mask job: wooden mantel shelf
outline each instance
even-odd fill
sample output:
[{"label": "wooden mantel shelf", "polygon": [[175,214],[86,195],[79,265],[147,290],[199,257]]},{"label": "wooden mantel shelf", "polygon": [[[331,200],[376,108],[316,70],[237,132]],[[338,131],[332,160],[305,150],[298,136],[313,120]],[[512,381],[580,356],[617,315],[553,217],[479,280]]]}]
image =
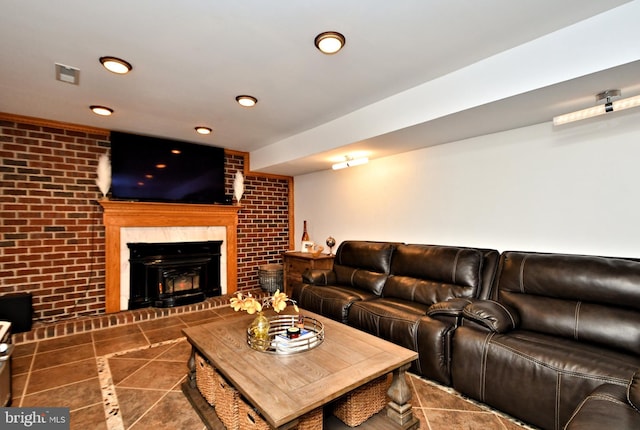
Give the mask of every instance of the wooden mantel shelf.
[{"label": "wooden mantel shelf", "polygon": [[106,313],[120,312],[120,228],[125,227],[172,227],[195,226],[226,226],[227,277],[227,294],[233,294],[237,288],[237,230],[239,205],[211,205],[164,203],[112,201],[106,199],[98,201],[104,210],[103,218],[105,229],[106,271],[105,275],[106,301]]}]

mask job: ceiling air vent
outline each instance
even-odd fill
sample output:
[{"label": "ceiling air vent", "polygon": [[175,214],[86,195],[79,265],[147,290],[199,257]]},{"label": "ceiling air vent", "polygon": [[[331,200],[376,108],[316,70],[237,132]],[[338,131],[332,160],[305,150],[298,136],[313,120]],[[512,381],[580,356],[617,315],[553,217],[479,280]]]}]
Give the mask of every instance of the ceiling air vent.
[{"label": "ceiling air vent", "polygon": [[80,70],[76,68],[57,63],[55,63],[56,77],[57,80],[75,85],[79,85],[79,78]]}]

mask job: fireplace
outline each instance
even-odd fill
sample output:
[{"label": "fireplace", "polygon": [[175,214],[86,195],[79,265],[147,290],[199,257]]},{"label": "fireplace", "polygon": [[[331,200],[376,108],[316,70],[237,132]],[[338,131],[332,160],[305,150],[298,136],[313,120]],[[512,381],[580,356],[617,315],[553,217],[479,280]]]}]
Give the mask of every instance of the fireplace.
[{"label": "fireplace", "polygon": [[[222,249],[221,273],[223,294],[233,294],[237,288],[237,237],[239,205],[230,205],[170,204],[150,202],[120,202],[105,199],[98,201],[104,210],[105,240],[105,310],[108,314],[128,309],[129,293],[129,257],[121,259],[122,252],[129,253],[126,243],[149,241],[147,233],[143,238],[132,240],[124,240],[128,230],[140,228],[165,229],[173,229],[214,228],[223,230],[222,237],[224,241]],[[179,241],[218,240],[218,237],[189,238]],[[156,242],[172,242],[176,240],[152,240]]]},{"label": "fireplace", "polygon": [[170,307],[194,303],[201,301],[208,297],[221,295],[220,272],[220,258],[222,241],[204,241],[200,242],[142,243],[127,243],[130,253],[130,291],[128,309],[134,309],[153,306],[158,307]]}]

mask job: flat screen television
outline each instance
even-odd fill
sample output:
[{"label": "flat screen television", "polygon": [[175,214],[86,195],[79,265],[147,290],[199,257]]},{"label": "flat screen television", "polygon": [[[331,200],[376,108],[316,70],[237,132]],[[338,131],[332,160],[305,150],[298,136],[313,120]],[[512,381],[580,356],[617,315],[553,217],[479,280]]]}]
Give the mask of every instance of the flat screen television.
[{"label": "flat screen television", "polygon": [[224,148],[209,146],[180,141],[111,131],[111,163],[112,173],[111,198],[115,200],[125,200],[159,202],[211,204],[225,203]]}]

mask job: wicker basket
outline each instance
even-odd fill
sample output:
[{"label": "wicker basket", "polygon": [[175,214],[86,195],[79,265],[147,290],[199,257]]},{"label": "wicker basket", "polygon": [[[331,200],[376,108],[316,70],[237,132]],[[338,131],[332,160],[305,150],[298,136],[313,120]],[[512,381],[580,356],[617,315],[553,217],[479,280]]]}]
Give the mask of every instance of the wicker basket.
[{"label": "wicker basket", "polygon": [[227,430],[239,430],[239,410],[240,396],[238,391],[227,382],[223,376],[217,373],[217,382],[215,392],[215,399],[216,401],[214,406],[216,414]]},{"label": "wicker basket", "polygon": [[322,430],[323,426],[323,409],[324,408],[320,407],[300,417],[299,422],[295,428],[295,430]]},{"label": "wicker basket", "polygon": [[258,412],[245,401],[240,399],[238,406],[239,418],[239,430],[270,430],[269,424],[260,416]]},{"label": "wicker basket", "polygon": [[267,264],[259,267],[259,282],[262,289],[265,290],[271,294],[275,293],[276,290],[283,292],[283,266],[280,264]]},{"label": "wicker basket", "polygon": [[[270,425],[266,422],[254,408],[241,398],[238,405],[239,417],[239,430],[269,430],[271,429]],[[292,430],[323,430],[323,408],[320,407],[300,417],[298,423]]]},{"label": "wicker basket", "polygon": [[390,379],[385,375],[356,389],[342,397],[336,402],[333,414],[351,428],[359,425],[383,409],[388,402],[386,393],[390,385]]},{"label": "wicker basket", "polygon": [[218,380],[214,369],[207,361],[204,357],[197,353],[196,354],[196,385],[203,398],[211,405],[215,405],[215,390]]}]

